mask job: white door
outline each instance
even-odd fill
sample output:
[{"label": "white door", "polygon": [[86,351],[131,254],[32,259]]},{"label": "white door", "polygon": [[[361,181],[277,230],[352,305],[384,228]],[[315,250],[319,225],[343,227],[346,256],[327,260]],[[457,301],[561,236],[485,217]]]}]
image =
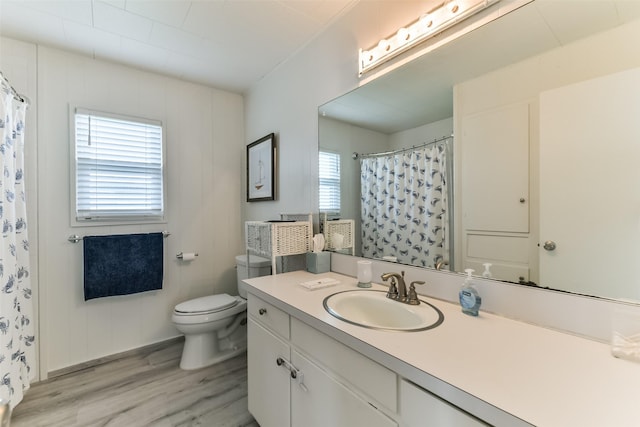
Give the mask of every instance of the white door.
[{"label": "white door", "polygon": [[285,427],[290,425],[290,371],[284,366],[279,366],[277,362],[278,358],[289,359],[289,346],[255,321],[249,317],[248,322],[248,403],[249,411],[262,427]]},{"label": "white door", "polygon": [[[640,288],[637,284],[637,266],[640,259],[640,69],[635,69],[543,92],[540,97],[540,282],[545,286],[595,295],[617,298],[623,297],[640,299]],[[555,249],[544,250],[544,241],[555,242]],[[603,296],[603,284],[610,286]]]}]

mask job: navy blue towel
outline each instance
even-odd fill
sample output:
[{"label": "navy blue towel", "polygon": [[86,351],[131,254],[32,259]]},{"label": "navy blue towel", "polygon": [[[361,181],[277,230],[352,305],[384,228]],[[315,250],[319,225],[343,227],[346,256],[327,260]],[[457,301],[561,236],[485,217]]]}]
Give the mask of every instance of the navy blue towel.
[{"label": "navy blue towel", "polygon": [[162,289],[163,275],[163,233],[149,233],[145,234],[113,235],[109,236],[87,236],[83,238],[84,254],[84,301],[96,298],[119,295],[125,295],[153,290]]}]

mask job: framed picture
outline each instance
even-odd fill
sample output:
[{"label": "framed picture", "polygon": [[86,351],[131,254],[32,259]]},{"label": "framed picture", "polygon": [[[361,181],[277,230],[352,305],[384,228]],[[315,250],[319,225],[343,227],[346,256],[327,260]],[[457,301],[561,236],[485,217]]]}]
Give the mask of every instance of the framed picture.
[{"label": "framed picture", "polygon": [[247,202],[275,200],[275,186],[276,152],[275,135],[272,133],[246,146],[247,148]]}]

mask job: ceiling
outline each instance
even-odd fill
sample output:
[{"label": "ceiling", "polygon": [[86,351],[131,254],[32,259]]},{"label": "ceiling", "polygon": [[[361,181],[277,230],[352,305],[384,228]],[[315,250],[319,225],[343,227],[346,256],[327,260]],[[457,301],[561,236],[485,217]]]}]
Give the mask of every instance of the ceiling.
[{"label": "ceiling", "polygon": [[609,29],[640,18],[640,0],[536,0],[504,16],[432,51],[383,76],[371,81],[352,92],[320,107],[320,114],[380,132],[390,134],[447,118],[453,116],[453,85],[518,62],[524,59],[567,44],[595,33]]},{"label": "ceiling", "polygon": [[[335,21],[364,0],[195,0],[0,0],[0,35],[63,49],[239,93],[245,93],[262,78],[296,53]],[[365,85],[351,98],[323,109],[326,114],[357,123],[375,122],[377,130],[388,133],[416,124],[428,123],[452,116],[452,88],[455,84],[602,30],[616,26],[640,17],[640,0],[536,0],[518,10],[437,49],[394,72]],[[372,16],[375,27],[383,27],[387,10],[382,0],[370,8],[379,12]],[[407,9],[423,2],[405,2]]]},{"label": "ceiling", "polygon": [[355,0],[132,0],[0,0],[0,35],[75,52],[228,90],[242,94],[281,63],[294,54],[326,28],[329,24],[356,4]]}]

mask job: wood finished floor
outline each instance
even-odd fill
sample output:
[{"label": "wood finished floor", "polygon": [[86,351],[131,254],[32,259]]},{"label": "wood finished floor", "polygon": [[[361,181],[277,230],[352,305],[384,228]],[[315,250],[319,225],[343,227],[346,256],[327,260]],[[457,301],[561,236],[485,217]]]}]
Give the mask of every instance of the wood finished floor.
[{"label": "wood finished floor", "polygon": [[206,427],[259,427],[247,410],[247,360],[245,354],[207,368],[190,371],[180,370],[179,363],[183,342],[175,341],[169,344],[70,373],[33,385],[21,403],[14,409],[10,427],[61,427],[84,426],[136,427],[140,426],[177,427],[201,426]]}]

